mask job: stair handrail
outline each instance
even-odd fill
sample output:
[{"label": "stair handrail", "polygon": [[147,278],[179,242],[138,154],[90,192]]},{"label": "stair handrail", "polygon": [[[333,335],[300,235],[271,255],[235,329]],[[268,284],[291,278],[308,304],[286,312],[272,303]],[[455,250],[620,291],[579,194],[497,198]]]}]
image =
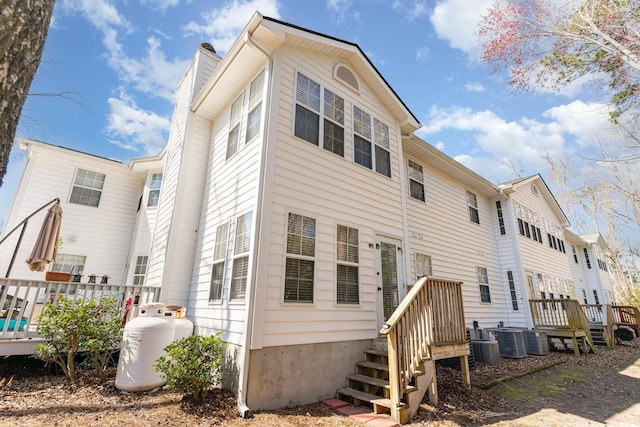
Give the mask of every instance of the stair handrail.
[{"label": "stair handrail", "polygon": [[605,304],[606,322],[604,329],[606,334],[605,339],[606,343],[609,348],[613,347],[615,343],[615,330],[617,327],[612,306],[611,304]]},{"label": "stair handrail", "polygon": [[573,329],[581,329],[585,331],[586,338],[589,345],[593,350],[593,339],[591,333],[589,320],[582,309],[578,300],[568,299],[561,300],[565,304],[569,325],[569,327]]},{"label": "stair handrail", "polygon": [[431,358],[431,345],[440,342],[466,340],[466,331],[462,301],[461,282],[425,276],[419,279],[380,330],[380,334],[387,337],[391,410],[392,419],[398,420],[400,416],[400,407],[401,397],[409,387],[409,383],[423,365],[424,361]]}]

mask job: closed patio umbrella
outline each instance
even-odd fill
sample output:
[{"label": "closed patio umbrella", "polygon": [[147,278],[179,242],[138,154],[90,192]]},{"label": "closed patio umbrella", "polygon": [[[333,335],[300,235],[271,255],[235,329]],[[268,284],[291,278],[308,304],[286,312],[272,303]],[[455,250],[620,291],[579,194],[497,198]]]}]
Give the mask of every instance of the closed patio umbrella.
[{"label": "closed patio umbrella", "polygon": [[35,244],[29,257],[26,261],[32,271],[43,271],[50,262],[56,260],[57,250],[56,244],[59,238],[62,215],[62,211],[60,203],[55,203],[48,211]]}]

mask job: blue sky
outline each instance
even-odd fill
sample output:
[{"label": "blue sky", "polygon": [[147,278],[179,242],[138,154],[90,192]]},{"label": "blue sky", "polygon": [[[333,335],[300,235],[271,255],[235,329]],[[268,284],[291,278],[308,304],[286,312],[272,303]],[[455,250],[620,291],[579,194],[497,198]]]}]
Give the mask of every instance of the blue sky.
[{"label": "blue sky", "polygon": [[[480,60],[475,32],[477,23],[492,0],[197,0],[58,0],[40,68],[33,83],[30,93],[74,92],[78,102],[53,97],[32,97],[26,103],[17,135],[120,160],[157,153],[167,139],[173,108],[174,90],[201,42],[210,42],[222,57],[255,10],[274,18],[358,44],[423,125],[418,135],[491,181],[500,182],[514,178],[519,174],[547,173],[547,165],[540,155],[546,153],[553,157],[580,152],[602,132],[608,129],[606,110],[599,101],[601,94],[573,85],[560,93],[548,92],[514,95],[506,86],[505,76],[492,74]],[[0,222],[6,215],[24,164],[24,157],[14,153],[4,185],[0,189]]]}]

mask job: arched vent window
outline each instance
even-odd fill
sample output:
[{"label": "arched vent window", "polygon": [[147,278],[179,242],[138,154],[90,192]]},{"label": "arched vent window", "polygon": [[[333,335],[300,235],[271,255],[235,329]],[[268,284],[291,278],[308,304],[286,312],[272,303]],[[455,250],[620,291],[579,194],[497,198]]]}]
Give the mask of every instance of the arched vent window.
[{"label": "arched vent window", "polygon": [[358,92],[359,92],[359,83],[357,78],[354,72],[344,64],[337,64],[334,70],[334,78]]},{"label": "arched vent window", "polygon": [[539,192],[535,184],[532,184],[531,186],[531,190],[534,195],[538,196]]}]

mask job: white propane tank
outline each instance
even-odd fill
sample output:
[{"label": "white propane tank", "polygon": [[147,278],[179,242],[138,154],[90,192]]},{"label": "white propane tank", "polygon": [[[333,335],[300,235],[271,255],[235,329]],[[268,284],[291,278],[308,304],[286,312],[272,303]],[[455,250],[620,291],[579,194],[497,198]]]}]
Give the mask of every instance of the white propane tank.
[{"label": "white propane tank", "polygon": [[131,320],[125,325],[115,383],[116,388],[124,391],[133,392],[149,391],[162,386],[167,382],[160,374],[152,368],[157,358],[165,355],[164,348],[173,341],[176,327],[173,318],[165,316],[165,303],[150,303],[139,306],[139,316]]},{"label": "white propane tank", "polygon": [[175,333],[173,341],[178,341],[183,338],[193,335],[194,323],[190,320],[185,317],[186,311],[184,307],[178,306],[167,306],[165,315],[170,315],[174,320],[176,326]]}]

